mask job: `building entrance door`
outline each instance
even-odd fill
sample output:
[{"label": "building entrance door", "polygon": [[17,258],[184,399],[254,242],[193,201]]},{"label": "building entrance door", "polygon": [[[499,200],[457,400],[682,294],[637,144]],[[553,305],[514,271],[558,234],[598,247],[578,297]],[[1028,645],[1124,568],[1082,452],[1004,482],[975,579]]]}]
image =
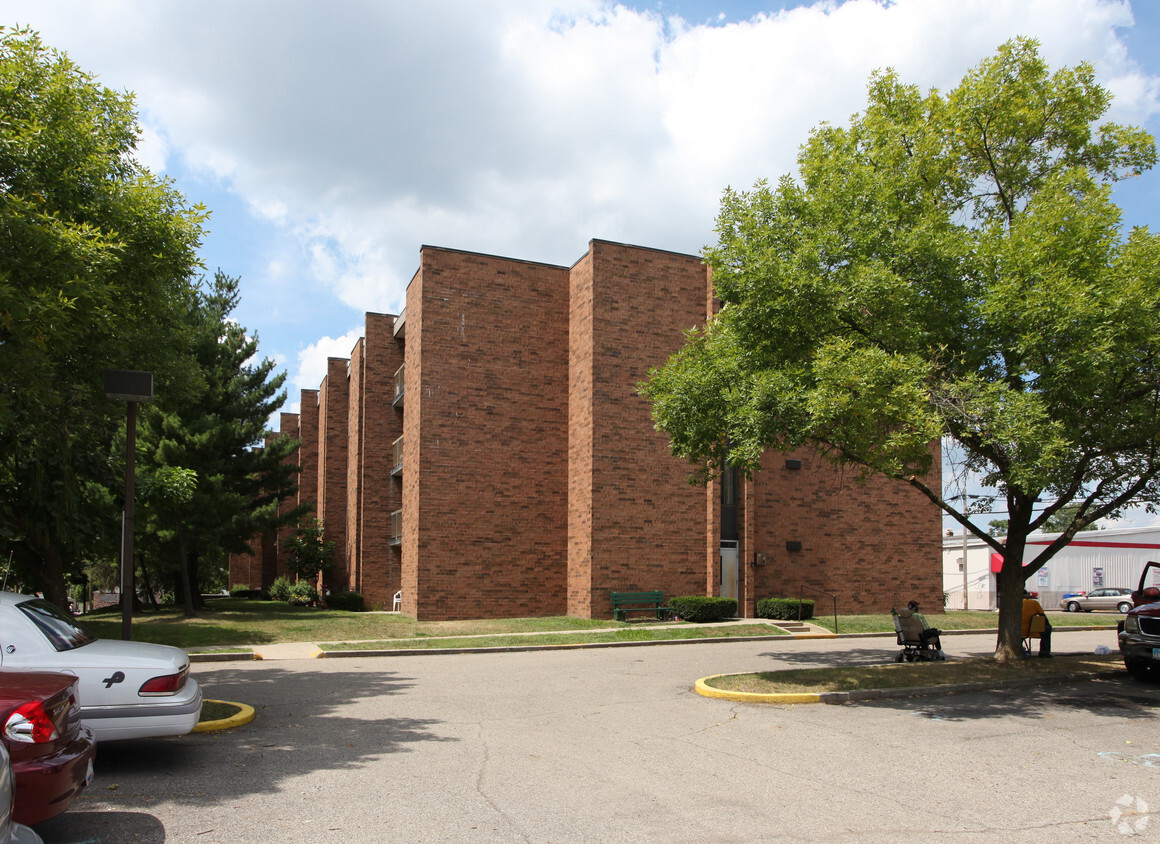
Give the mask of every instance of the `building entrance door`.
[{"label": "building entrance door", "polygon": [[738,561],[738,542],[723,540],[720,547],[721,563],[721,582],[720,597],[738,599],[738,576],[739,572]]}]

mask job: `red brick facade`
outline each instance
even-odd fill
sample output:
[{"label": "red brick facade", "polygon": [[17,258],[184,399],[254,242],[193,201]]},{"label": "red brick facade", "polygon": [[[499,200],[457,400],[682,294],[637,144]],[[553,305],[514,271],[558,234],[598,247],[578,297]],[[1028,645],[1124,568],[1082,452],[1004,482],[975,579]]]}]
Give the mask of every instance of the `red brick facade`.
[{"label": "red brick facade", "polygon": [[[427,247],[408,289],[404,316],[367,313],[365,333],[348,360],[331,359],[320,391],[303,391],[301,417],[283,414],[283,433],[302,439],[299,501],[313,502],[340,554],[331,587],[360,590],[369,604],[389,608],[395,591],[402,590],[402,610],[424,620],[542,615],[610,616],[609,591],[659,589],[670,595],[721,592],[721,484],[690,486],[688,465],[670,455],[665,435],[657,432],[637,385],[683,343],[683,331],[704,322],[714,305],[707,269],[697,257],[592,240],[587,253],[570,268]],[[752,615],[756,599],[805,593],[825,612],[836,594],[839,612],[881,611],[913,597],[928,606],[941,605],[940,514],[908,486],[879,480],[858,483],[811,452],[769,455],[755,478],[737,483],[738,594],[742,613]],[[260,585],[241,557],[231,561],[231,581],[266,586],[269,566]],[[396,371],[402,371],[402,390],[396,395]]]}]

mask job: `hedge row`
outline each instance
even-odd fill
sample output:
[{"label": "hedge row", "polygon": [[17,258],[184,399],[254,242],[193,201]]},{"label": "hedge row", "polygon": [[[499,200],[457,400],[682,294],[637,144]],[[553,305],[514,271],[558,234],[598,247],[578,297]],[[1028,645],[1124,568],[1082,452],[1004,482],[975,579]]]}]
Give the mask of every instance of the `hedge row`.
[{"label": "hedge row", "polygon": [[756,605],[756,617],[783,620],[799,620],[799,605],[800,607],[800,619],[805,620],[813,617],[814,603],[813,599],[774,598],[760,599]]},{"label": "hedge row", "polygon": [[726,618],[736,617],[737,609],[737,600],[732,598],[726,598],[711,596],[681,596],[668,599],[668,604],[671,610],[683,620],[693,622],[714,622]]}]

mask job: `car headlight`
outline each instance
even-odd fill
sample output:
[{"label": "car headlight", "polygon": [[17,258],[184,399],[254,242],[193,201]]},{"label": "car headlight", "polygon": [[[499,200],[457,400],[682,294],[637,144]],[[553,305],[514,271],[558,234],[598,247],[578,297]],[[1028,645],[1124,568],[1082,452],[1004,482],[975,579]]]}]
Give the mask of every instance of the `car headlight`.
[{"label": "car headlight", "polygon": [[1138,633],[1140,630],[1139,621],[1138,617],[1129,614],[1124,621],[1124,631],[1131,633]]}]

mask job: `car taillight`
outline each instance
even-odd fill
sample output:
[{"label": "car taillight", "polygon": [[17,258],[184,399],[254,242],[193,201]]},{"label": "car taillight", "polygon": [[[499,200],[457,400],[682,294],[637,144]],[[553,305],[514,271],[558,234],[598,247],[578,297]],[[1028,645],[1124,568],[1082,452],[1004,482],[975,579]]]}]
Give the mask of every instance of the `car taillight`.
[{"label": "car taillight", "polygon": [[58,736],[56,726],[45,710],[40,701],[30,701],[16,708],[5,724],[4,734],[11,741],[40,744],[56,740]]},{"label": "car taillight", "polygon": [[153,678],[145,682],[140,688],[138,694],[142,696],[156,696],[171,695],[180,691],[186,683],[188,671],[188,666],[176,674],[162,676]]}]

